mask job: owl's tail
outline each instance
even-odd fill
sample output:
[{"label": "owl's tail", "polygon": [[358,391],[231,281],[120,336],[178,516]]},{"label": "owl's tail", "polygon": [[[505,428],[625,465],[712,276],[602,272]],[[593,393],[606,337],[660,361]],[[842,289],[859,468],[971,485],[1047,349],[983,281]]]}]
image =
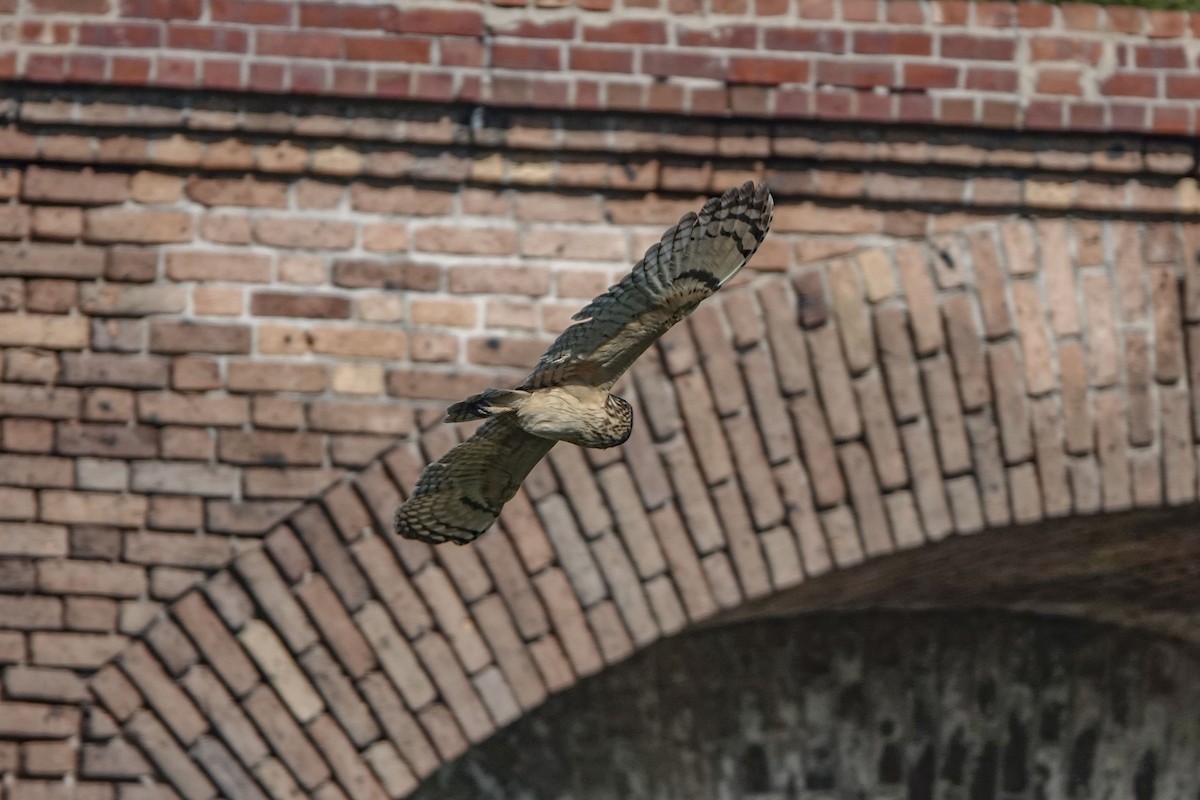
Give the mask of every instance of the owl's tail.
[{"label": "owl's tail", "polygon": [[449,407],[444,418],[444,422],[461,422],[486,418],[494,415],[515,411],[520,402],[528,396],[526,391],[489,388],[481,393],[470,397]]}]

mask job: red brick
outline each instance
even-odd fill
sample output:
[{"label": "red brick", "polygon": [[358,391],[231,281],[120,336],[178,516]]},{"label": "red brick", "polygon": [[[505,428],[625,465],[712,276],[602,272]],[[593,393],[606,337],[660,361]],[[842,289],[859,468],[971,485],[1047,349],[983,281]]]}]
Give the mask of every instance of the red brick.
[{"label": "red brick", "polygon": [[389,738],[404,756],[408,763],[417,774],[423,777],[435,770],[440,762],[420,726],[407,710],[387,679],[376,671],[365,677],[359,684],[364,696],[376,712]]},{"label": "red brick", "polygon": [[297,594],[308,610],[318,628],[352,678],[359,678],[375,666],[375,655],[350,618],[345,609],[322,576],[318,574],[299,588]]},{"label": "red brick", "polygon": [[1118,378],[1118,359],[1111,283],[1106,275],[1086,274],[1081,281],[1082,296],[1087,322],[1085,337],[1087,344],[1089,381],[1093,387],[1102,388],[1113,384]]},{"label": "red brick", "polygon": [[575,595],[563,571],[555,568],[544,571],[535,577],[535,583],[550,614],[556,630],[577,673],[581,675],[591,674],[599,670],[602,665],[600,654],[592,637]]},{"label": "red brick", "polygon": [[14,275],[36,277],[48,277],[52,276],[78,278],[98,277],[104,269],[104,253],[103,249],[53,244],[2,244],[0,248],[0,275]]},{"label": "red brick", "polygon": [[[431,40],[421,38],[374,37],[345,37],[342,41],[344,45],[344,58],[351,60],[391,62],[430,63],[431,58]],[[338,37],[326,37],[336,42]]]},{"label": "red brick", "polygon": [[189,494],[207,496],[228,496],[234,493],[238,484],[238,471],[233,467],[203,463],[190,464],[161,461],[142,461],[133,463],[131,484],[134,490],[143,493]]},{"label": "red brick", "polygon": [[404,697],[410,708],[415,710],[423,708],[436,697],[436,689],[420,665],[406,639],[397,630],[383,607],[371,601],[354,615],[360,630],[373,647],[383,669]]},{"label": "red brick", "polygon": [[25,171],[22,192],[23,198],[40,202],[87,205],[120,204],[129,198],[130,177],[124,173],[96,173],[90,166],[77,170],[59,170],[42,168],[35,165]]},{"label": "red brick", "polygon": [[316,745],[327,758],[339,782],[346,787],[352,800],[386,800],[387,796],[368,766],[360,758],[355,745],[346,736],[341,727],[329,715],[324,715],[309,726],[309,732]]},{"label": "red brick", "polygon": [[269,281],[271,259],[269,255],[253,253],[198,251],[179,250],[166,253],[166,275],[173,281],[232,281],[265,283]]},{"label": "red brick", "polygon": [[16,738],[64,738],[78,734],[81,720],[81,712],[77,709],[55,704],[45,704],[22,702],[0,702],[0,735]]},{"label": "red brick", "polygon": [[126,637],[110,634],[80,633],[34,632],[30,636],[32,663],[40,665],[67,667],[81,669],[96,669],[113,658],[126,645]]},{"label": "red brick", "polygon": [[185,242],[191,240],[195,232],[192,215],[179,211],[128,210],[115,208],[90,209],[85,214],[85,240],[93,242],[125,242],[149,244]]},{"label": "red brick", "polygon": [[250,349],[250,328],[243,325],[226,325],[185,322],[156,322],[151,323],[150,334],[150,348],[152,352],[167,353],[187,353],[200,352],[223,353],[248,353]]},{"label": "red brick", "polygon": [[124,552],[125,559],[133,563],[152,564],[163,564],[187,567],[207,568],[224,567],[228,562],[232,554],[229,540],[220,536],[198,536],[191,534],[173,534],[140,531],[126,534]]},{"label": "red brick", "polygon": [[320,219],[305,219],[265,217],[257,220],[253,227],[255,239],[265,245],[288,248],[347,249],[354,245],[355,233],[354,223]]}]

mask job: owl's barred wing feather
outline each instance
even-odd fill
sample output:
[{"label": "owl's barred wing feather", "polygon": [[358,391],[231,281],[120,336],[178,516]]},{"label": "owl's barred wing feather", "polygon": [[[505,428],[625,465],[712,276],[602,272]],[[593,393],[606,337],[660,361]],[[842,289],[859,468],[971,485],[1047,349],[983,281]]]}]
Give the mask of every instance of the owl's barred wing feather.
[{"label": "owl's barred wing feather", "polygon": [[576,314],[573,319],[582,320],[566,329],[544,354],[520,388],[533,389],[568,383],[585,383],[607,390],[658,337],[734,276],[758,248],[769,227],[774,203],[765,185],[748,182],[708,201],[698,214],[689,213],[663,235],[661,241],[650,247],[631,273]]},{"label": "owl's barred wing feather", "polygon": [[452,449],[438,461],[428,466],[421,475],[412,494],[395,513],[395,529],[400,535],[433,543],[451,541],[464,545],[475,539],[495,522],[504,504],[513,497],[529,472],[554,445],[555,441],[535,436],[525,431],[508,415],[489,418],[472,436]]}]

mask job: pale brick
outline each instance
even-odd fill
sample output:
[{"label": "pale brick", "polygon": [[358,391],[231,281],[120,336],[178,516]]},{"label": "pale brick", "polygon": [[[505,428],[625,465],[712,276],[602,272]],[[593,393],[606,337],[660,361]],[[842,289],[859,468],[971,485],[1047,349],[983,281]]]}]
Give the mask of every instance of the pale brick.
[{"label": "pale brick", "polygon": [[[68,532],[65,526],[26,522],[16,523],[0,523],[0,557],[48,557],[65,556],[68,552]],[[0,490],[0,503],[8,502],[12,504],[3,510],[3,517],[31,517],[35,515],[34,495],[31,491],[16,489]]]},{"label": "pale brick", "polygon": [[84,349],[89,345],[89,322],[86,318],[51,315],[25,314],[0,314],[0,345],[12,347],[35,347],[58,350]]},{"label": "pale brick", "polygon": [[1114,316],[1111,284],[1107,276],[1102,274],[1085,274],[1081,280],[1082,297],[1087,321],[1085,333],[1089,382],[1093,387],[1104,388],[1112,385],[1119,379],[1119,358]]},{"label": "pale brick", "polygon": [[373,672],[362,679],[358,685],[367,701],[376,712],[389,739],[401,753],[417,775],[422,778],[433,772],[440,765],[440,760],[419,724],[404,706],[401,699],[385,676],[377,672]]},{"label": "pale brick", "polygon": [[1011,285],[1017,321],[1017,333],[1021,344],[1026,382],[1031,396],[1040,396],[1055,388],[1056,383],[1044,313],[1036,284],[1030,281],[1016,281]]},{"label": "pale brick", "polygon": [[292,651],[298,653],[303,651],[319,639],[317,632],[310,623],[302,608],[270,560],[262,550],[252,550],[241,555],[233,563],[233,567]]},{"label": "pale brick", "polygon": [[136,597],[146,590],[146,571],[141,567],[128,564],[64,559],[42,559],[37,564],[39,587],[44,591],[57,594],[94,594],[117,597]]},{"label": "pale brick", "polygon": [[328,704],[331,711],[357,748],[363,747],[380,736],[380,730],[368,706],[360,697],[350,681],[334,660],[327,649],[319,645],[312,648],[301,657],[300,662]]},{"label": "pale brick", "polygon": [[590,675],[599,670],[603,663],[595,641],[592,637],[575,594],[572,590],[564,572],[556,567],[537,574],[534,582],[550,615],[554,627],[577,674]]},{"label": "pale brick", "polygon": [[1184,374],[1184,355],[1180,303],[1180,288],[1173,266],[1155,266],[1150,268],[1150,283],[1154,325],[1155,363],[1154,378],[1161,383],[1168,384],[1176,382]]},{"label": "pale brick", "polygon": [[275,752],[288,766],[302,785],[310,790],[318,786],[330,776],[330,768],[268,685],[261,685],[246,698],[243,705]]},{"label": "pale brick", "polygon": [[953,360],[963,411],[977,410],[989,401],[990,397],[984,350],[984,341],[975,322],[975,311],[969,295],[961,293],[944,298],[942,309],[950,353]]},{"label": "pale brick", "polygon": [[849,260],[837,260],[828,265],[828,276],[832,307],[844,350],[846,361],[852,373],[859,374],[875,363],[874,337],[871,324],[871,317],[863,297],[863,292],[855,263]]},{"label": "pale brick", "polygon": [[1037,235],[1041,252],[1041,266],[1051,323],[1055,333],[1061,337],[1079,333],[1081,329],[1078,307],[1078,297],[1075,281],[1075,267],[1070,254],[1066,224],[1061,220],[1041,220],[1036,223]]},{"label": "pale brick", "polygon": [[836,440],[846,440],[856,438],[862,433],[862,423],[850,381],[849,371],[842,356],[835,329],[831,325],[809,332],[807,337],[816,380],[822,404],[828,417],[830,430]]},{"label": "pale brick", "polygon": [[957,530],[961,534],[969,534],[981,531],[984,526],[984,515],[979,496],[973,476],[967,475],[946,481],[947,494]]},{"label": "pale brick", "polygon": [[936,309],[935,290],[930,273],[928,252],[923,248],[913,245],[906,245],[895,249],[894,254],[905,293],[914,339],[914,347],[918,355],[925,356],[937,351],[942,345],[942,331]]},{"label": "pale brick", "polygon": [[1009,524],[1011,520],[1011,507],[1000,444],[1000,431],[987,413],[981,412],[965,417],[966,425],[970,440],[976,475],[980,485],[983,512],[989,526],[997,527]]},{"label": "pale brick", "polygon": [[993,385],[996,390],[996,416],[999,423],[1005,461],[1011,464],[1031,458],[1033,447],[1029,413],[1016,346],[1014,342],[1008,341],[988,346],[987,361]]},{"label": "pale brick", "polygon": [[1106,511],[1119,511],[1128,509],[1132,504],[1130,468],[1128,450],[1127,418],[1120,393],[1116,389],[1095,394],[1096,428],[1096,450],[1099,461],[1103,506]]},{"label": "pale brick", "polygon": [[191,747],[189,753],[205,770],[226,797],[235,797],[246,800],[267,800],[267,797],[250,776],[236,761],[227,748],[215,738],[208,736],[203,736]]},{"label": "pale brick", "polygon": [[612,601],[606,600],[587,610],[587,619],[595,634],[596,640],[607,664],[616,664],[634,653],[634,646],[621,620],[618,610]]},{"label": "pale brick", "polygon": [[372,601],[357,611],[354,616],[364,636],[372,646],[383,670],[399,690],[410,708],[418,710],[429,704],[436,696],[436,689],[422,668],[407,640],[397,629],[382,606]]},{"label": "pale brick", "polygon": [[216,497],[226,497],[236,494],[239,483],[239,475],[236,468],[223,465],[178,463],[154,461],[133,462],[132,485],[135,491],[151,493],[187,494]]},{"label": "pale brick", "polygon": [[291,656],[281,640],[269,626],[260,620],[255,619],[249,621],[236,636],[271,683],[296,718],[302,722],[311,720],[324,709],[324,703]]},{"label": "pale brick", "polygon": [[188,242],[194,238],[194,219],[190,213],[179,211],[130,210],[122,208],[100,208],[85,211],[84,237],[87,241],[106,243],[112,242],[146,244],[158,244]]},{"label": "pale brick", "polygon": [[1064,450],[1064,428],[1061,411],[1055,398],[1051,396],[1031,400],[1030,409],[1034,435],[1035,455],[1046,517],[1064,516],[1071,511],[1071,498],[1067,478],[1067,468]]},{"label": "pale brick", "polygon": [[78,633],[35,632],[30,635],[32,663],[39,665],[68,667],[83,669],[96,669],[110,660],[124,647],[127,641],[126,637],[112,634]]},{"label": "pale brick", "polygon": [[957,399],[957,388],[947,359],[943,356],[922,361],[920,365],[926,396],[930,404],[930,416],[936,436],[943,472],[949,475],[965,472],[971,469],[971,457],[966,438],[962,410]]}]

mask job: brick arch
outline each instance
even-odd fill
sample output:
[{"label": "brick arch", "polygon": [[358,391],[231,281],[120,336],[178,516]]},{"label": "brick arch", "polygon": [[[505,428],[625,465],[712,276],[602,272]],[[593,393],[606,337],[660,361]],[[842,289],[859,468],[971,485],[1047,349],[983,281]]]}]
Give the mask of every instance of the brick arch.
[{"label": "brick arch", "polygon": [[178,600],[89,682],[91,690],[126,735],[101,752],[128,775],[144,767],[186,798],[283,796],[296,792],[322,798],[404,796],[431,772],[557,693],[661,638],[803,587],[809,592],[867,562],[935,563],[942,540],[1061,519],[1193,503],[1197,488],[1193,405],[1186,347],[1200,313],[1193,229],[1171,223],[1012,218],[900,245],[865,249],[779,275],[748,276],[705,305],[640,362],[624,386],[640,420],[627,446],[597,453],[561,446],[533,473],[494,529],[471,547],[431,547],[394,538],[389,515],[424,463],[452,445],[460,432],[420,413],[421,432],[307,503],[248,551]]}]

